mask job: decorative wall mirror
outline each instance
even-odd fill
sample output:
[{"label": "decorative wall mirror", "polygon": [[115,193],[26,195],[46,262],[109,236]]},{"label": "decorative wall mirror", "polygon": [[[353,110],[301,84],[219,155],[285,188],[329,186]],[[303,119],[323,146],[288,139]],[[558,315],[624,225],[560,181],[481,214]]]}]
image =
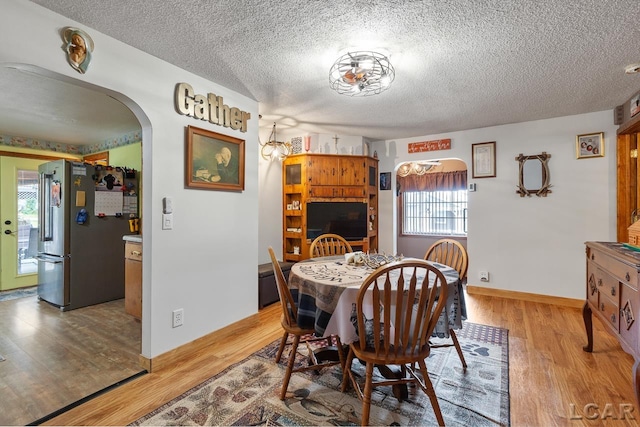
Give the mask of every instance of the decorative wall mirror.
[{"label": "decorative wall mirror", "polygon": [[519,162],[519,183],[517,192],[522,197],[526,196],[530,197],[534,194],[540,197],[546,197],[548,193],[551,193],[550,174],[548,166],[548,161],[551,155],[544,152],[540,154],[527,156],[520,154],[514,159]]}]

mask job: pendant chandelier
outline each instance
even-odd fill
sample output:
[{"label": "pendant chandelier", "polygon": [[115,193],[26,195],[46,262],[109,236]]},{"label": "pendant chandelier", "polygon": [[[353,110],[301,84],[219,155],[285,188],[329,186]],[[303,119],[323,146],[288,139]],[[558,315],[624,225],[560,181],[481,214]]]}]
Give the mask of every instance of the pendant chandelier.
[{"label": "pendant chandelier", "polygon": [[266,160],[284,160],[287,156],[291,154],[291,150],[289,145],[285,142],[277,141],[276,136],[276,123],[274,122],[272,130],[270,134],[267,142],[263,143],[259,141],[259,143],[261,146],[261,156]]},{"label": "pendant chandelier", "polygon": [[331,88],[340,94],[351,96],[368,96],[378,94],[389,88],[395,77],[395,71],[388,58],[384,55],[380,53],[369,51],[358,51],[344,54],[334,63],[330,70],[329,79]]},{"label": "pendant chandelier", "polygon": [[442,164],[438,161],[427,161],[425,162],[411,162],[405,163],[400,166],[397,171],[397,175],[403,177],[410,175],[416,175],[420,176],[425,174],[435,166]]}]

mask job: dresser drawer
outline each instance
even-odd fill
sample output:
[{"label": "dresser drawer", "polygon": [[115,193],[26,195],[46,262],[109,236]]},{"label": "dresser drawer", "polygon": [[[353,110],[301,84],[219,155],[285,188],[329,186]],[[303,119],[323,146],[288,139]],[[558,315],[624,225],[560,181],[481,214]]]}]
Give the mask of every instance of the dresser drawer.
[{"label": "dresser drawer", "polygon": [[617,302],[611,300],[602,294],[600,294],[598,309],[599,313],[603,319],[613,326],[616,331],[620,330],[619,329],[619,310]]},{"label": "dresser drawer", "polygon": [[125,242],[125,259],[129,259],[138,261],[142,261],[142,246],[140,243],[130,242]]},{"label": "dresser drawer", "polygon": [[617,301],[619,297],[619,287],[620,285],[618,279],[613,277],[603,270],[599,268],[596,268],[596,272],[595,274],[597,286],[600,293],[606,295],[610,300]]},{"label": "dresser drawer", "polygon": [[596,263],[601,267],[619,280],[625,282],[637,290],[638,284],[638,273],[635,267],[625,264],[625,263],[597,250],[592,250],[590,260]]}]

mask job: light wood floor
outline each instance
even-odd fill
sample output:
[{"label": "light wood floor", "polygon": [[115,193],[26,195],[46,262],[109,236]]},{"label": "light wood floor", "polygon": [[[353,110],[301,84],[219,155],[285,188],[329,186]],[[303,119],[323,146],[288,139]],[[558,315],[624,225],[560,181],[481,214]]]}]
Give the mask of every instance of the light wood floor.
[{"label": "light wood floor", "polygon": [[124,299],[64,312],[34,296],[0,302],[0,354],[5,360],[0,362],[0,425],[23,425],[34,422],[66,406],[129,377],[143,370],[139,362],[141,335],[140,323],[124,312]]},{"label": "light wood floor", "polygon": [[[619,405],[633,405],[633,417],[640,418],[631,383],[632,357],[623,352],[615,339],[606,333],[598,321],[594,320],[594,353],[584,353],[582,347],[586,341],[581,310],[538,303],[482,296],[466,296],[469,321],[508,328],[509,332],[511,416],[511,426],[564,426],[637,425],[636,420],[613,420],[614,416],[620,418]],[[260,326],[236,336],[228,342],[220,343],[177,364],[139,378],[51,420],[48,425],[126,425],[274,340],[280,337],[279,305],[272,305],[260,311]],[[608,407],[607,419],[586,420],[585,416],[601,414]],[[584,413],[585,405],[597,405],[598,409]]]}]

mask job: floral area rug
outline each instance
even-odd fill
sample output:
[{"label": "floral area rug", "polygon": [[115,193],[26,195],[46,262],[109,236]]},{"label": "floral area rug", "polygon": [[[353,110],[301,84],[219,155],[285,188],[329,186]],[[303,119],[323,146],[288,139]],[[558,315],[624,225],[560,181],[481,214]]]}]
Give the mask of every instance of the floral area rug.
[{"label": "floral area rug", "polygon": [[[359,425],[362,404],[351,387],[347,393],[340,393],[342,372],[339,366],[324,369],[318,375],[312,371],[293,373],[285,401],[280,401],[279,396],[288,350],[287,348],[279,365],[274,362],[278,345],[276,341],[136,421],[130,425],[283,425]],[[456,332],[469,367],[465,373],[454,347],[433,349],[427,361],[427,367],[447,426],[509,426],[508,330],[466,322],[463,329]],[[395,397],[390,386],[374,388],[370,419],[371,425],[438,425],[429,400],[420,388],[410,387],[408,398],[401,402]],[[364,367],[355,359],[352,367],[364,377]],[[306,357],[299,355],[296,363],[306,363]]]}]

